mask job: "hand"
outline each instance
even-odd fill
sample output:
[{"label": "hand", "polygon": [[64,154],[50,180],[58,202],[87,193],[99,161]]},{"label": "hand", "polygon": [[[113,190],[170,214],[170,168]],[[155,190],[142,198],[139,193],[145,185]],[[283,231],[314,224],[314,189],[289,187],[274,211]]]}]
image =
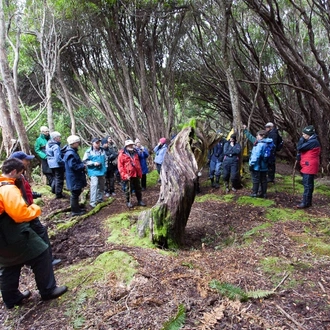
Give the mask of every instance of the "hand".
[{"label": "hand", "polygon": [[248,127],[246,125],[242,125],[242,127],[244,130]]}]

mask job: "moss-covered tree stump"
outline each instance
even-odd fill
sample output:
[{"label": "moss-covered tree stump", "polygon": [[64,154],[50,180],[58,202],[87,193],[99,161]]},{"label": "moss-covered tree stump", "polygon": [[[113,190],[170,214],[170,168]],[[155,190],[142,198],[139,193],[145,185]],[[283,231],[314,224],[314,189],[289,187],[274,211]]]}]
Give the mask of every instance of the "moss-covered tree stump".
[{"label": "moss-covered tree stump", "polygon": [[163,162],[160,175],[161,185],[159,198],[156,204],[151,209],[141,213],[139,217],[139,227],[140,235],[145,234],[145,230],[141,229],[149,226],[151,239],[156,244],[168,248],[174,248],[179,246],[183,241],[184,232],[190,212],[196,193],[196,187],[198,183],[198,171],[206,164],[208,151],[221,137],[213,133],[208,135],[204,130],[201,123],[193,123],[192,125],[184,128],[175,138],[169,146]]}]

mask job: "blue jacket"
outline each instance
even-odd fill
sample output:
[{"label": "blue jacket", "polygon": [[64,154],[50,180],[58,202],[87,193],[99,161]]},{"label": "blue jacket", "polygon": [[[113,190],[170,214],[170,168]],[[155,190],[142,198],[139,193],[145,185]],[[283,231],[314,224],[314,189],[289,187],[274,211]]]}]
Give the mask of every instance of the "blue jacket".
[{"label": "blue jacket", "polygon": [[163,161],[168,148],[167,144],[162,144],[164,145],[157,145],[153,150],[156,155],[154,161],[157,164],[162,164]]},{"label": "blue jacket", "polygon": [[55,168],[64,167],[64,162],[62,158],[60,144],[62,143],[53,140],[49,140],[46,145],[46,149],[47,161],[49,168]]},{"label": "blue jacket", "polygon": [[210,161],[217,162],[221,162],[223,161],[224,153],[223,155],[224,146],[227,141],[223,137],[213,148],[209,153],[208,158]]},{"label": "blue jacket", "polygon": [[81,160],[78,154],[77,150],[70,147],[68,147],[65,152],[63,159],[65,164],[66,182],[67,188],[70,190],[78,190],[86,187],[87,183],[85,171],[85,165]]},{"label": "blue jacket", "polygon": [[268,143],[273,143],[273,140],[270,138],[264,138],[261,140],[255,140],[254,144],[249,161],[249,165],[251,168],[252,166],[254,171],[268,171],[268,160],[265,160],[264,157],[266,145]]},{"label": "blue jacket", "polygon": [[[86,164],[87,166],[87,172],[90,177],[95,176],[104,176],[107,171],[107,167],[106,156],[105,152],[102,147],[98,150],[97,150],[91,147],[87,149],[84,155],[83,160]],[[96,162],[101,164],[97,166],[94,165],[94,164]]]},{"label": "blue jacket", "polygon": [[136,150],[138,154],[142,171],[142,174],[146,174],[150,171],[148,171],[147,158],[149,157],[149,153],[147,149],[148,148],[142,147],[140,148],[136,148]]}]

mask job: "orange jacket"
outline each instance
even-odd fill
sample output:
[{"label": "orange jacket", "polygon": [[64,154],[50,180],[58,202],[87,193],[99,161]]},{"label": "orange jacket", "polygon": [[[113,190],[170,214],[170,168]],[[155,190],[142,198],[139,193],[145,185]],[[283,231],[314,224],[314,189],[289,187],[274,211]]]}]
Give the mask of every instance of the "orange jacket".
[{"label": "orange jacket", "polygon": [[[15,184],[15,179],[6,177],[0,176],[0,216],[4,211],[17,223],[27,222],[32,220],[36,218],[41,215],[41,210],[39,206],[35,204],[27,205],[22,196],[19,188]],[[7,181],[10,184],[6,184]]]}]

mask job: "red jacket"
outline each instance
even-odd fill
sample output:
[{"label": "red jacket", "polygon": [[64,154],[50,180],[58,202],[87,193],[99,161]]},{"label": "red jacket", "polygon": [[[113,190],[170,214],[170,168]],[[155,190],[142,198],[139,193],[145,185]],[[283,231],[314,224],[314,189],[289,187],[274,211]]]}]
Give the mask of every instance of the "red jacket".
[{"label": "red jacket", "polygon": [[125,148],[119,151],[118,162],[118,169],[122,179],[124,181],[128,180],[132,177],[137,177],[142,178],[142,172],[138,154],[135,150],[131,153],[130,153]]},{"label": "red jacket", "polygon": [[320,161],[319,159],[320,155],[320,144],[317,138],[316,133],[309,138],[310,139],[305,140],[302,136],[298,142],[297,150],[300,155],[301,173],[314,175],[318,173]]}]

